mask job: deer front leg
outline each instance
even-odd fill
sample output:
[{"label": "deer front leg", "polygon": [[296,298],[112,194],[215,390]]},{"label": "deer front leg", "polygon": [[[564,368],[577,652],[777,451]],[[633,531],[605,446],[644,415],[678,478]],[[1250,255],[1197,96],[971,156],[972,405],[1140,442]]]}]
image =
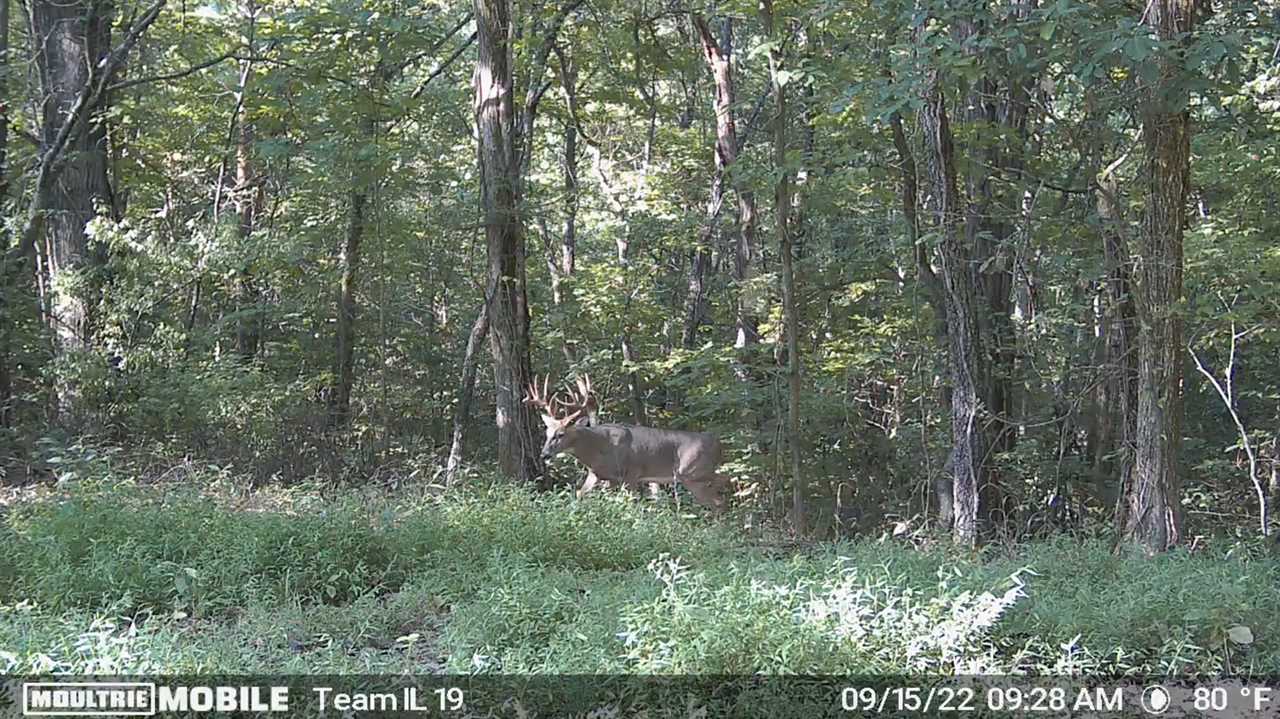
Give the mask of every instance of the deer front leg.
[{"label": "deer front leg", "polygon": [[589,470],[586,478],[581,486],[576,490],[575,494],[576,498],[580,499],[586,494],[591,491],[599,481],[598,475],[594,471]]},{"label": "deer front leg", "polygon": [[623,480],[617,484],[624,488],[630,493],[639,497],[645,497],[646,493],[652,497],[657,496],[655,488],[658,484],[651,482],[645,482],[641,480]]}]

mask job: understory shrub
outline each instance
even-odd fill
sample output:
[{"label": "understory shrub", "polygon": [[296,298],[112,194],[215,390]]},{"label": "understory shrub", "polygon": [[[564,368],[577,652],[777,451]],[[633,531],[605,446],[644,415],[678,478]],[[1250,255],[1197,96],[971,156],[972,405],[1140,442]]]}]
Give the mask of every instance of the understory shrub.
[{"label": "understory shrub", "polygon": [[0,667],[13,671],[69,671],[103,667],[133,671],[446,671],[473,673],[962,673],[966,672],[1131,673],[1239,672],[1260,675],[1279,671],[1280,565],[1274,553],[1226,545],[1149,557],[1113,554],[1108,542],[1061,537],[971,554],[945,544],[921,549],[886,539],[782,547],[748,540],[730,524],[676,513],[668,505],[605,492],[577,502],[567,495],[481,482],[437,495],[346,490],[334,498],[313,492],[229,494],[215,485],[142,486],[105,482],[70,482],[45,497],[11,506],[0,517],[0,591]]}]

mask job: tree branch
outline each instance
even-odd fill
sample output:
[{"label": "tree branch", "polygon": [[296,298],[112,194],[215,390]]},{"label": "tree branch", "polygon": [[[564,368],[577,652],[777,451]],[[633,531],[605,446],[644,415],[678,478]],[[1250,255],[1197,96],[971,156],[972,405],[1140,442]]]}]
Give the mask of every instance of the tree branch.
[{"label": "tree branch", "polygon": [[[471,21],[473,16],[471,12],[467,12],[456,25],[451,28],[446,34],[429,49],[410,57],[405,60],[396,68],[396,72],[402,72],[409,66],[428,56],[433,56],[443,48],[445,44],[455,36],[465,25]],[[475,35],[473,31],[471,40],[467,41],[464,46],[474,40]]]},{"label": "tree branch", "polygon": [[767,102],[770,98],[772,94],[772,85],[766,85],[765,89],[757,100],[750,115],[743,127],[741,132],[738,137],[736,150],[740,154],[748,144],[753,131],[758,127],[758,120]]},{"label": "tree branch", "polygon": [[517,160],[520,176],[523,177],[526,169],[531,161],[532,149],[532,132],[539,102],[551,83],[540,84],[548,62],[549,56],[564,23],[572,12],[583,4],[584,0],[571,0],[560,8],[552,19],[544,34],[543,43],[538,49],[531,64],[529,86],[526,90],[524,107],[520,109],[517,127]]},{"label": "tree branch", "polygon": [[1249,464],[1249,478],[1259,502],[1259,516],[1260,530],[1263,538],[1269,535],[1269,511],[1266,493],[1257,472],[1257,459],[1247,429],[1235,405],[1235,397],[1233,384],[1238,342],[1261,327],[1237,331],[1236,324],[1232,321],[1229,355],[1222,382],[1206,367],[1192,346],[1188,344],[1187,348],[1199,372],[1210,382],[1233,421]]},{"label": "tree branch", "polygon": [[119,82],[107,87],[106,92],[115,92],[139,85],[156,82],[163,82],[186,77],[230,59],[237,59],[236,50],[231,50],[218,56],[179,71]]},{"label": "tree branch", "polygon": [[424,80],[418,86],[411,94],[411,99],[417,99],[425,90],[428,84],[440,75],[460,57],[463,52],[476,40],[476,32],[473,31],[466,41],[465,41]]}]

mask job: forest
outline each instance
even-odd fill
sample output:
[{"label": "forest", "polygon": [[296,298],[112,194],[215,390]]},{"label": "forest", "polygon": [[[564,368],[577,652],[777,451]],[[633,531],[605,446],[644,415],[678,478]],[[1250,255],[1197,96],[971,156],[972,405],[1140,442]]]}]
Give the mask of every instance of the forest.
[{"label": "forest", "polygon": [[468,0],[0,0],[0,673],[914,674],[1280,674],[1280,542],[1280,138],[1280,2],[1233,0]]}]

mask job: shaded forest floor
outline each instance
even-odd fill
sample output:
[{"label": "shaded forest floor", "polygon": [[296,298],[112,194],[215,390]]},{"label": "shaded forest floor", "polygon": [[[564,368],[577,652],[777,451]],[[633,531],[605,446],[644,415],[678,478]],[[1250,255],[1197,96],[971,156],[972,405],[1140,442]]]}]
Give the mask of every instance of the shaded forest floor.
[{"label": "shaded forest floor", "polygon": [[446,493],[297,489],[244,491],[226,474],[193,472],[180,479],[143,486],[113,477],[92,478],[10,495],[0,512],[0,672],[92,672],[357,673],[382,672],[631,673],[867,673],[1000,671],[1180,673],[1190,671],[1280,673],[1280,558],[1258,547],[1224,545],[1148,559],[1113,555],[1105,542],[1064,537],[969,554],[939,542],[916,547],[895,540],[873,539],[782,549],[747,537],[731,516],[719,521],[677,512],[666,503],[601,493],[582,500],[484,482]]}]

